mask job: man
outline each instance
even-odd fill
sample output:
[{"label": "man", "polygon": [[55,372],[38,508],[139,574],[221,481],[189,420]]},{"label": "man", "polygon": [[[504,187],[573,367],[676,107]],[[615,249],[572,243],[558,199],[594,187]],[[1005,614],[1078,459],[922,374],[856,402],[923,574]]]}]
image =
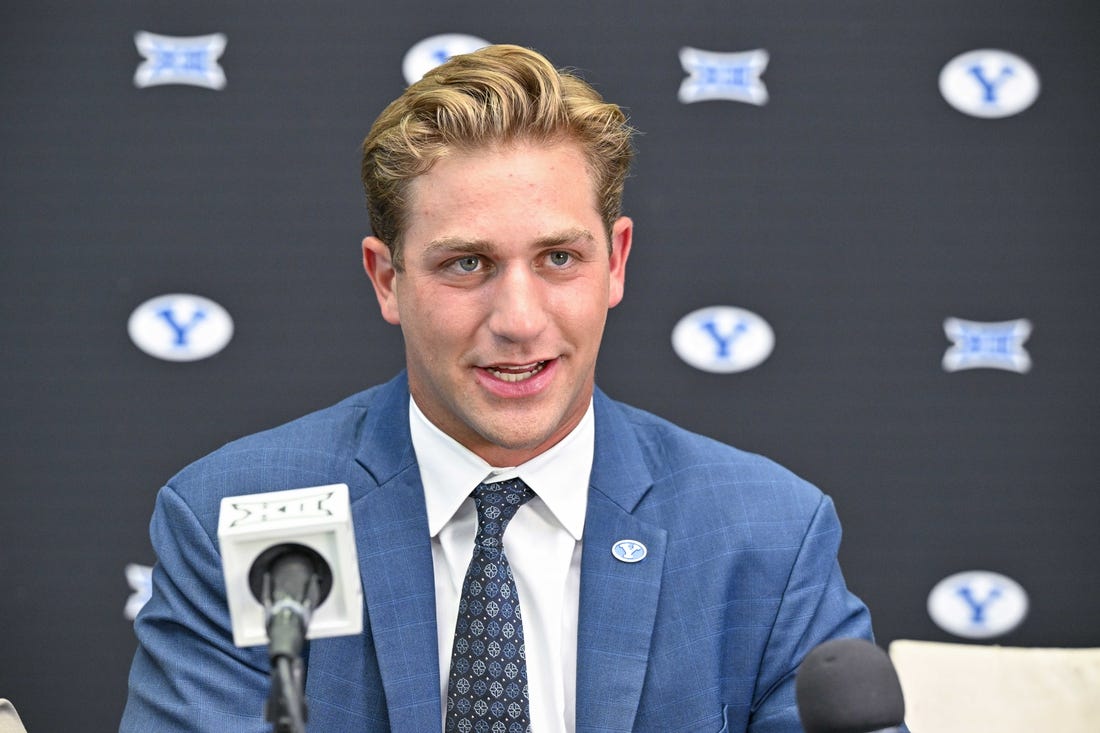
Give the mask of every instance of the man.
[{"label": "man", "polygon": [[800,731],[794,699],[794,672],[809,649],[834,636],[871,636],[867,610],[845,587],[836,559],[840,530],[832,505],[819,491],[770,462],[684,431],[647,413],[614,402],[594,387],[594,371],[607,311],[622,299],[633,224],[619,212],[630,155],[630,130],[621,111],[532,51],[500,45],[453,59],[410,88],[380,115],[364,144],[363,173],[374,235],[363,240],[363,261],[385,319],[403,329],[407,372],[319,413],[227,446],[179,474],[160,493],[150,530],[159,556],[152,598],[135,623],[139,642],[122,731],[260,731],[269,670],[265,649],[233,647],[216,538],[218,504],[222,496],[339,483],[349,485],[365,595],[363,635],[314,641],[309,645],[307,689],[311,731],[434,731]]}]

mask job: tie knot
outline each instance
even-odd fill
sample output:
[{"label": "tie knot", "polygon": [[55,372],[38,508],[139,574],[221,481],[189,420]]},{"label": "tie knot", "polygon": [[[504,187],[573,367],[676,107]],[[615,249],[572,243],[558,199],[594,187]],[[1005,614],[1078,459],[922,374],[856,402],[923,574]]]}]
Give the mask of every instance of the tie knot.
[{"label": "tie knot", "polygon": [[505,481],[479,484],[472,493],[477,510],[478,520],[477,544],[489,546],[497,546],[509,522],[520,507],[534,496],[534,492],[519,478]]}]

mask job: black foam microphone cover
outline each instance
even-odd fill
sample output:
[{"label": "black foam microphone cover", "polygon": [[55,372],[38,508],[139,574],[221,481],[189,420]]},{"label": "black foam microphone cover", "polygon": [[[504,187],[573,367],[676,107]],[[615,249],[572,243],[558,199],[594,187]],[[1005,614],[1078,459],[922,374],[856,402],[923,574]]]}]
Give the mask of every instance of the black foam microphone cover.
[{"label": "black foam microphone cover", "polygon": [[800,719],[806,733],[868,733],[890,729],[903,724],[905,708],[898,676],[886,652],[869,641],[851,638],[830,640],[813,649],[800,665],[796,679],[796,696]]}]

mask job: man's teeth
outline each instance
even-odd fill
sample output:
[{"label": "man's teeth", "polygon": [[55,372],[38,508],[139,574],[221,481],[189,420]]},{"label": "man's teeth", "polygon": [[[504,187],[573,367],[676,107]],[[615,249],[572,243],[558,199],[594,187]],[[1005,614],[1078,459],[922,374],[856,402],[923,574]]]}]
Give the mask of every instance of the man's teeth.
[{"label": "man's teeth", "polygon": [[545,366],[545,362],[539,362],[532,364],[513,367],[501,368],[489,367],[488,370],[497,378],[507,382],[519,382],[530,378],[542,370]]}]

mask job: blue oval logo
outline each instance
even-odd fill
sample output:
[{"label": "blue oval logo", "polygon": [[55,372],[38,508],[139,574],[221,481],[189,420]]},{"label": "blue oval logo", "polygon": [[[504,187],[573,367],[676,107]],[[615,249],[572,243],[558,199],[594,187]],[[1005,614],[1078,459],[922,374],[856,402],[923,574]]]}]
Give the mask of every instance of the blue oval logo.
[{"label": "blue oval logo", "polygon": [[648,553],[646,546],[637,540],[625,539],[614,543],[612,547],[612,553],[615,558],[626,563],[636,563],[644,559]]},{"label": "blue oval logo", "polygon": [[933,621],[942,629],[957,636],[974,639],[985,639],[1006,634],[1018,627],[1027,616],[1029,603],[1027,594],[1017,582],[1006,576],[993,572],[977,570],[954,574],[937,583],[928,597],[927,610]]},{"label": "blue oval logo", "polygon": [[1018,114],[1032,105],[1039,95],[1040,83],[1038,75],[1032,66],[1023,58],[1001,50],[991,49],[979,49],[962,54],[947,62],[939,77],[939,88],[944,99],[957,110],[965,114],[982,118],[1000,118]]},{"label": "blue oval logo", "polygon": [[672,331],[672,346],[679,357],[688,364],[700,370],[715,373],[732,373],[752,369],[766,360],[773,350],[775,339],[773,330],[762,317],[745,309],[728,306],[712,306],[691,312],[679,321]]},{"label": "blue oval logo", "polygon": [[128,323],[129,337],[138,348],[153,357],[169,361],[194,361],[211,357],[224,349],[233,336],[234,327],[232,319],[224,308],[212,300],[200,296],[187,294],[168,294],[153,298],[139,305],[130,316]]},{"label": "blue oval logo", "polygon": [[420,80],[427,72],[446,61],[453,56],[472,52],[489,45],[488,41],[471,35],[459,34],[441,34],[420,40],[406,52],[402,65],[402,71],[407,83],[410,85]]}]

